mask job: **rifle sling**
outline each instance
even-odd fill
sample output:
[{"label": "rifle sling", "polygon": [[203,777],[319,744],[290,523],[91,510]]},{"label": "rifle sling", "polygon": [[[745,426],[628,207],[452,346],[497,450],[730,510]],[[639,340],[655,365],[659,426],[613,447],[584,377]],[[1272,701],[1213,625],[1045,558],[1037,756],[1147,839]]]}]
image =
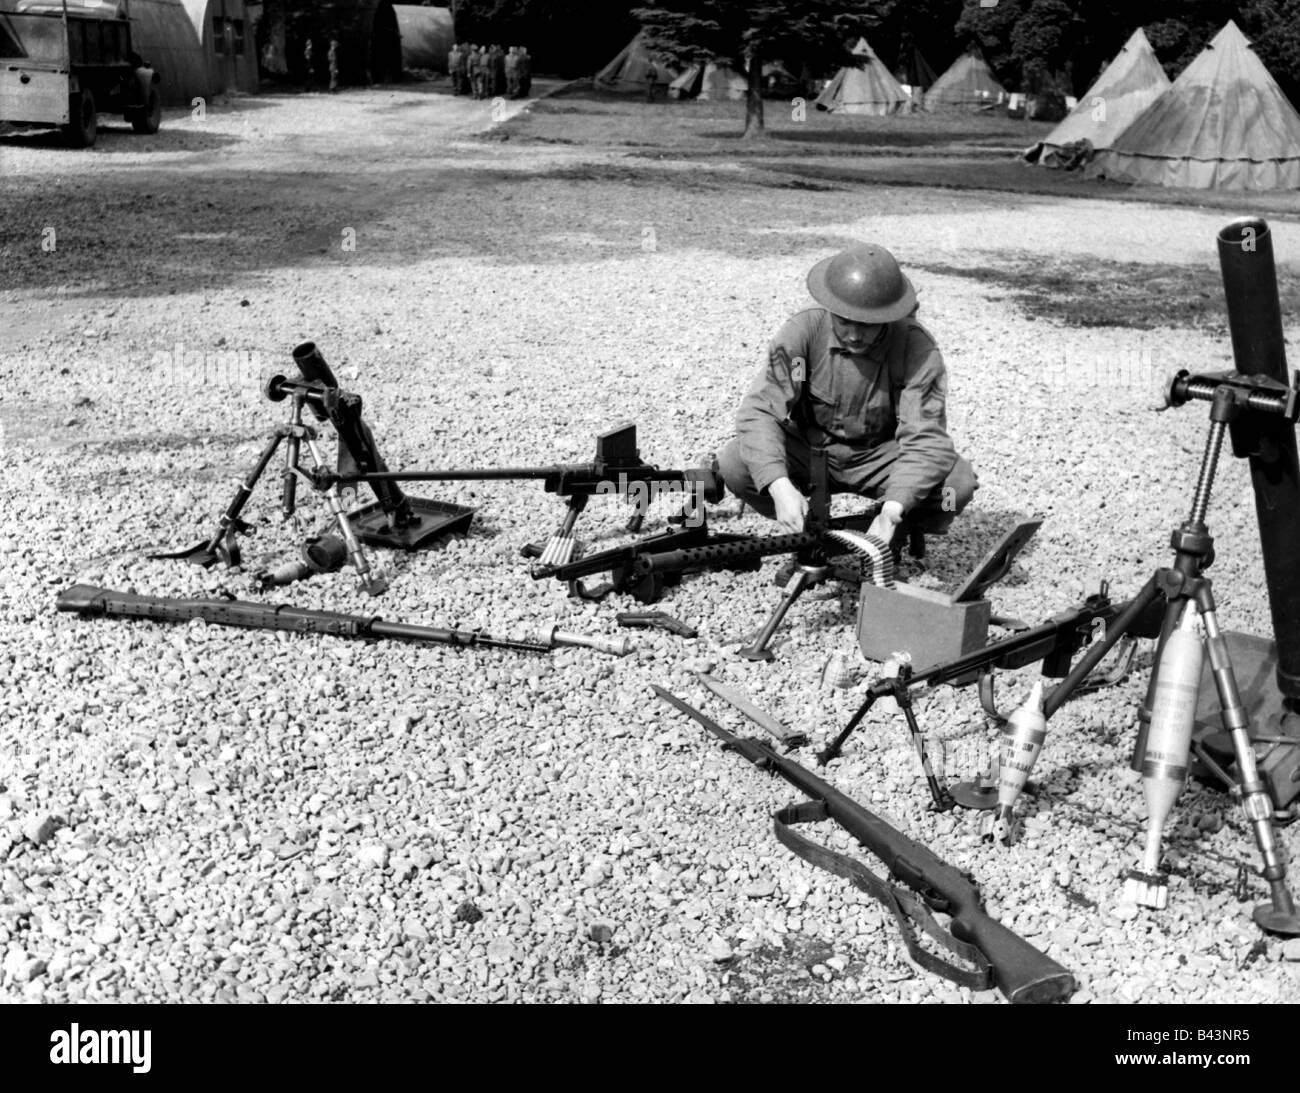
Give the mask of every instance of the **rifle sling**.
[{"label": "rifle sling", "polygon": [[[824,801],[814,800],[780,809],[774,816],[774,831],[777,839],[794,853],[814,866],[843,877],[882,903],[893,915],[910,958],[921,968],[976,991],[988,990],[994,986],[993,971],[987,959],[977,947],[954,937],[937,923],[924,903],[920,898],[880,878],[860,862],[818,844],[792,830],[791,825],[824,821],[829,818]],[[961,959],[973,965],[973,970],[963,968],[923,949],[916,938],[915,927],[919,927],[937,943]]]}]

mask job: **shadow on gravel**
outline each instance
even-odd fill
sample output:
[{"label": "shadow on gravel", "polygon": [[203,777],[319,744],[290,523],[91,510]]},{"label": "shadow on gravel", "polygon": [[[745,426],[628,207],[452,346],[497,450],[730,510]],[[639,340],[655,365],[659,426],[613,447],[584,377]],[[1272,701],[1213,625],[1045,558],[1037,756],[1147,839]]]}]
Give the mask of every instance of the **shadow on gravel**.
[{"label": "shadow on gravel", "polygon": [[[700,249],[751,259],[842,244],[841,237],[807,235],[807,224],[842,220],[843,212],[823,186],[795,186],[802,199],[791,202],[784,180],[719,171],[612,165],[523,172],[449,162],[435,169],[389,161],[373,175],[262,170],[250,175],[213,166],[129,167],[90,175],[83,166],[91,153],[69,153],[69,173],[48,181],[6,179],[0,186],[6,214],[0,227],[0,290],[58,289],[63,297],[163,295],[244,283],[250,273],[374,266],[393,269],[440,259],[467,259],[509,266],[638,259],[644,252],[644,228],[653,226],[660,250]],[[122,151],[140,151],[129,134],[104,142]],[[51,228],[57,233],[57,249],[42,246]],[[682,205],[683,186],[691,189],[690,209]]]},{"label": "shadow on gravel", "polygon": [[[765,944],[722,965],[721,985],[730,992],[732,1002],[738,1004],[777,1004],[825,1002],[831,1000],[830,984],[836,979],[859,976],[867,966],[863,960],[847,960],[842,968],[835,969],[825,963],[838,955],[843,959],[847,950],[801,934],[791,934],[784,938],[781,947]],[[895,969],[886,976],[896,982],[916,978],[916,972],[895,954],[902,946],[891,944],[872,962],[874,975],[878,964],[893,964]],[[836,1000],[846,1000],[843,995],[837,995]]]},{"label": "shadow on gravel", "polygon": [[[1022,313],[1078,327],[1121,327],[1148,330],[1166,326],[1203,330],[1220,336],[1226,333],[1222,278],[1216,265],[1195,266],[1133,262],[1123,263],[1074,257],[1060,258],[1047,254],[1009,254],[1004,265],[959,266],[937,263],[915,263],[926,272],[970,279],[1009,290]],[[1300,278],[1294,270],[1282,268],[1277,271],[1283,314],[1295,314],[1300,307]]]},{"label": "shadow on gravel", "polygon": [[0,134],[0,148],[48,149],[69,156],[70,165],[78,163],[85,157],[109,155],[214,151],[240,143],[240,137],[183,130],[161,128],[157,134],[137,134],[126,124],[106,124],[101,123],[95,145],[90,149],[75,149],[68,146],[61,132],[53,129],[25,130]]}]

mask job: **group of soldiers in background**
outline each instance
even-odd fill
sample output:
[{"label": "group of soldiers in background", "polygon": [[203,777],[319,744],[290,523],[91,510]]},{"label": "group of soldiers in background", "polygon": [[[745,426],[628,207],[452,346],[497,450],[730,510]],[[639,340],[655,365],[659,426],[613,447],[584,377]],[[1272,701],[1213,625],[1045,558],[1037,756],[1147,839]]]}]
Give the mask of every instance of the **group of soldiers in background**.
[{"label": "group of soldiers in background", "polygon": [[475,100],[507,95],[511,99],[528,96],[531,84],[531,59],[525,47],[511,46],[507,53],[500,45],[482,46],[453,44],[448,57],[448,70],[452,83],[453,95],[470,94]]},{"label": "group of soldiers in background", "polygon": [[[327,58],[329,78],[329,92],[337,93],[339,82],[339,44],[337,39],[331,39]],[[312,39],[308,37],[305,42],[303,49],[303,57],[306,73],[305,90],[311,92],[315,90],[316,85],[315,81],[314,52]]]}]

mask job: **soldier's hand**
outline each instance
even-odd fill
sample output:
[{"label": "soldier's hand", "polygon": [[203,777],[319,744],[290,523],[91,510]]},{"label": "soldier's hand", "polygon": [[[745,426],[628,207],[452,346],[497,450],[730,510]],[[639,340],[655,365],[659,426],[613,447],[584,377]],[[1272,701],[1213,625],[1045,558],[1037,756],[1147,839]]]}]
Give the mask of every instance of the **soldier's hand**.
[{"label": "soldier's hand", "polygon": [[783,529],[792,533],[798,533],[803,531],[808,508],[807,498],[796,488],[789,478],[782,478],[773,482],[769,488],[769,494],[774,503],[776,519]]},{"label": "soldier's hand", "polygon": [[886,543],[891,541],[903,514],[902,506],[897,501],[886,501],[868,530],[868,534]]}]

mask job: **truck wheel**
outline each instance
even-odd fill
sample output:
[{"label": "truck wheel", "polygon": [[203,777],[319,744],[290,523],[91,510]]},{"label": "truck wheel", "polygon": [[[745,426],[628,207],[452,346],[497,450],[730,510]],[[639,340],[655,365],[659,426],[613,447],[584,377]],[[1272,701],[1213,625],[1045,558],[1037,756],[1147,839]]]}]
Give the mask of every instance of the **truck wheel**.
[{"label": "truck wheel", "polygon": [[71,147],[86,148],[94,145],[97,134],[97,113],[93,93],[88,89],[70,96],[70,122],[62,128],[66,138]]},{"label": "truck wheel", "polygon": [[152,134],[157,133],[160,127],[162,111],[161,94],[156,84],[150,84],[147,94],[145,106],[130,113],[128,117],[135,132],[143,134]]}]

